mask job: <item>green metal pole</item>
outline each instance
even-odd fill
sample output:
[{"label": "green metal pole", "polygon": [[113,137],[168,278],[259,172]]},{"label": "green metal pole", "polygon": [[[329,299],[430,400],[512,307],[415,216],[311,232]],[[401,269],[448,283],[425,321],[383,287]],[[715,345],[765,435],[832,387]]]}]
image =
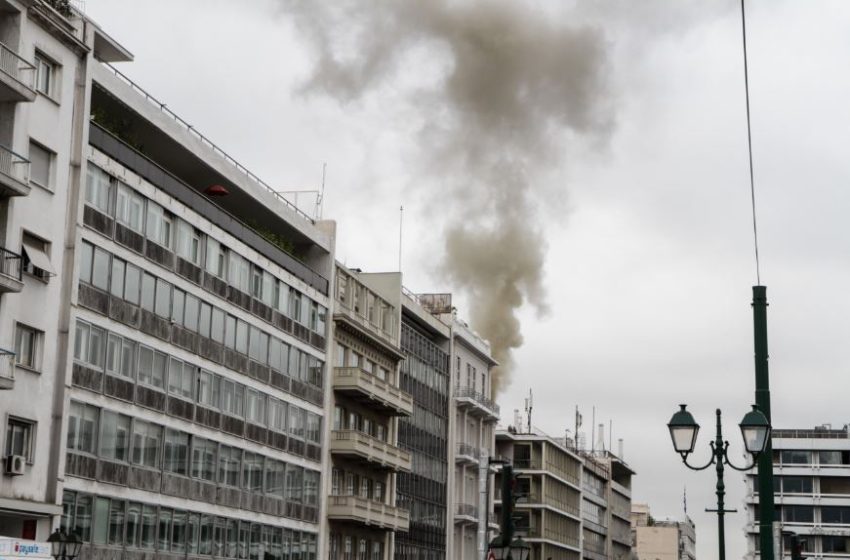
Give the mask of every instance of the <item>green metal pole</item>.
[{"label": "green metal pole", "polygon": [[[770,402],[768,359],[767,326],[767,303],[765,286],[753,286],[753,303],[755,366],[755,400],[758,407],[772,425]],[[761,560],[774,560],[773,527],[775,513],[773,487],[772,443],[769,439],[765,450],[758,459],[759,531]]]},{"label": "green metal pole", "polygon": [[717,502],[718,530],[719,556],[719,560],[725,560],[725,511],[724,498],[725,494],[724,473],[724,444],[722,435],[721,420],[721,409],[716,409],[716,436],[714,448],[717,478],[716,488]]}]

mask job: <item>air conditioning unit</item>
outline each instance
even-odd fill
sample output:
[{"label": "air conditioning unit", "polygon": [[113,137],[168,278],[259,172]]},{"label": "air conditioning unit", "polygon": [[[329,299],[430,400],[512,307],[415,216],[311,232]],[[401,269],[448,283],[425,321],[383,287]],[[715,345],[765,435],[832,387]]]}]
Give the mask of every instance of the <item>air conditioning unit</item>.
[{"label": "air conditioning unit", "polygon": [[5,460],[5,467],[4,472],[8,475],[15,476],[24,474],[25,470],[26,460],[24,456],[20,455],[8,455]]}]

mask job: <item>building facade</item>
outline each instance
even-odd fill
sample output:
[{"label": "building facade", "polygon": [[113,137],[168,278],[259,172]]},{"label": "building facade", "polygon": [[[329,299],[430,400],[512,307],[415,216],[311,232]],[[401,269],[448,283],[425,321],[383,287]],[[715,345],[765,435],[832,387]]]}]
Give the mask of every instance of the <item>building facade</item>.
[{"label": "building facade", "polygon": [[491,370],[497,364],[492,357],[489,344],[458,319],[452,318],[452,378],[453,395],[450,414],[453,425],[450,429],[449,451],[453,459],[448,463],[454,466],[449,492],[453,499],[452,509],[453,525],[447,549],[452,551],[452,558],[458,560],[476,560],[484,557],[487,550],[489,525],[494,521],[492,488],[493,476],[489,463],[489,458],[495,455],[495,430],[499,417],[500,409],[493,399]]},{"label": "building facade", "polygon": [[695,526],[692,520],[686,514],[684,520],[656,519],[651,516],[649,506],[645,504],[632,504],[632,527],[634,547],[638,560],[696,560],[695,543],[696,539]]},{"label": "building facade", "polygon": [[[547,436],[534,433],[518,433],[518,430],[496,431],[496,454],[512,464],[518,481],[514,491],[519,495],[515,508],[517,532],[531,545],[530,560],[578,560],[582,554],[582,457],[558,441]],[[497,473],[495,487],[495,507],[497,517],[501,510],[501,473]]]},{"label": "building facade", "polygon": [[392,557],[396,532],[407,532],[410,522],[408,511],[396,506],[396,472],[411,472],[411,453],[398,446],[398,418],[411,416],[413,409],[413,397],[399,388],[399,365],[403,356],[399,346],[401,279],[399,273],[362,274],[337,265],[335,277],[333,328],[332,422],[329,438],[331,472],[327,512],[329,523],[328,559],[333,560],[355,559],[382,560]]},{"label": "building facade", "polygon": [[18,79],[3,99],[5,144],[18,149],[0,157],[3,246],[13,253],[3,259],[0,304],[0,343],[15,354],[3,362],[0,402],[4,424],[4,472],[0,486],[0,535],[44,541],[54,524],[78,534],[85,543],[84,555],[93,558],[318,558],[327,523],[321,491],[330,458],[326,452],[329,289],[334,270],[334,226],[305,216],[108,63],[130,60],[129,54],[82,13],[36,0],[19,2],[3,2],[3,41],[16,49],[3,59],[2,79]]},{"label": "building facade", "polygon": [[401,299],[401,347],[404,358],[401,364],[400,388],[413,397],[413,414],[408,418],[402,418],[399,423],[399,446],[411,454],[412,462],[411,473],[401,472],[397,477],[397,505],[410,512],[409,532],[396,535],[395,558],[402,560],[442,560],[447,558],[447,532],[451,522],[448,512],[451,502],[448,494],[449,472],[449,443],[450,357],[451,328],[419,304],[415,297],[405,292]]},{"label": "building facade", "polygon": [[[838,430],[826,425],[808,429],[776,429],[772,431],[775,516],[783,532],[793,532],[797,534],[805,556],[809,558],[847,558],[850,553],[850,430],[847,425]],[[747,485],[746,505],[748,522],[746,526],[748,545],[747,557],[751,559],[759,558],[758,511],[758,490],[754,471],[746,475]],[[790,557],[789,537],[785,537],[783,544],[783,557]]]}]

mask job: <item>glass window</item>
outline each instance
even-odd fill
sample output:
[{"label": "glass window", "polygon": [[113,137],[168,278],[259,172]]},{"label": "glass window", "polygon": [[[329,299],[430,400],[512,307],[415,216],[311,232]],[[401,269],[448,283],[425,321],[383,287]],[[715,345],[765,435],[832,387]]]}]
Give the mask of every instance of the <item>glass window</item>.
[{"label": "glass window", "polygon": [[308,412],[307,413],[307,418],[306,435],[307,441],[319,444],[321,443],[321,416]]},{"label": "glass window", "polygon": [[225,312],[218,308],[212,308],[210,338],[220,344],[224,344],[225,334]]},{"label": "glass window", "polygon": [[287,404],[284,402],[273,398],[269,398],[269,427],[272,429],[281,433],[286,433],[287,421]]},{"label": "glass window", "polygon": [[198,323],[201,303],[196,297],[190,294],[186,294],[185,306],[184,327],[196,333],[198,329]]},{"label": "glass window", "polygon": [[166,551],[170,550],[172,510],[160,507],[158,521],[158,527],[157,550]]},{"label": "glass window", "polygon": [[130,427],[131,421],[130,417],[110,411],[104,410],[102,414],[100,445],[100,456],[106,459],[124,462],[129,461],[130,435]]},{"label": "glass window", "polygon": [[162,437],[162,427],[135,419],[133,423],[132,463],[151,468],[159,468],[159,456]]},{"label": "glass window", "polygon": [[35,423],[28,421],[9,417],[6,432],[6,448],[5,456],[17,455],[25,457],[25,460],[30,463],[33,462],[33,443],[35,427]]},{"label": "glass window", "polygon": [[165,434],[163,452],[163,468],[166,472],[170,472],[181,475],[187,475],[188,447],[188,441],[189,437],[186,433],[170,429],[166,429]]},{"label": "glass window", "polygon": [[248,354],[248,335],[249,329],[247,323],[237,319],[236,328],[236,350],[243,354]]},{"label": "glass window", "polygon": [[56,78],[57,68],[56,64],[49,60],[39,52],[37,50],[34,57],[35,75],[35,90],[49,97],[54,97],[55,89],[54,83]]},{"label": "glass window", "polygon": [[113,545],[124,545],[125,501],[113,499],[110,502],[109,518],[108,537],[108,544]]},{"label": "glass window", "polygon": [[216,455],[217,443],[203,438],[193,437],[192,446],[192,477],[213,482],[215,481],[216,469]]},{"label": "glass window", "polygon": [[120,223],[126,226],[135,232],[142,233],[143,229],[144,198],[139,194],[128,186],[119,181],[116,193],[116,220]]},{"label": "glass window", "polygon": [[850,507],[844,506],[823,506],[821,509],[821,522],[825,524],[841,524],[843,525],[850,524]]},{"label": "glass window", "polygon": [[192,400],[193,394],[193,386],[195,368],[193,365],[183,362],[172,357],[169,362],[169,379],[168,392],[177,395],[188,400]]},{"label": "glass window", "polygon": [[247,399],[246,417],[251,422],[258,425],[265,425],[265,395],[253,389],[247,389],[246,393]]},{"label": "glass window", "polygon": [[139,352],[139,382],[159,388],[164,388],[164,383],[166,376],[168,361],[168,356],[160,352],[155,352],[151,349],[140,345]]},{"label": "glass window", "polygon": [[146,234],[147,238],[163,247],[167,248],[171,248],[172,220],[162,207],[152,201],[148,201],[147,208],[147,219]]},{"label": "glass window", "polygon": [[262,492],[263,488],[263,457],[257,454],[246,452],[243,457],[243,489],[255,492]]},{"label": "glass window", "polygon": [[175,287],[172,294],[171,321],[177,325],[182,326],[185,307],[185,302],[186,296],[185,292]]},{"label": "glass window", "polygon": [[131,264],[127,263],[126,268],[126,274],[124,286],[124,299],[129,302],[138,305],[140,302],[141,269]]},{"label": "glass window", "polygon": [[128,547],[138,547],[141,529],[141,517],[142,505],[137,502],[128,502],[126,510],[126,529],[125,542]]},{"label": "glass window", "polygon": [[235,349],[236,339],[236,331],[237,319],[231,315],[227,315],[225,321],[225,346],[231,349]]},{"label": "glass window", "polygon": [[804,523],[814,523],[814,509],[812,506],[792,505],[783,505],[782,510],[783,520],[787,522]]},{"label": "glass window", "polygon": [[171,551],[174,552],[182,553],[186,551],[186,539],[188,515],[186,511],[175,510],[173,513],[172,523],[171,544]]},{"label": "glass window", "polygon": [[200,310],[198,333],[202,336],[210,339],[211,327],[212,305],[205,303],[201,303]]},{"label": "glass window", "polygon": [[[31,370],[38,371],[41,365],[40,360],[40,350],[44,333],[40,331],[18,323],[15,328],[15,360],[16,364]],[[98,360],[92,365],[103,366],[103,360],[102,352],[103,348],[103,330],[91,328],[97,332],[97,345],[95,349],[101,353],[95,355],[89,354],[89,360]]]},{"label": "glass window", "polygon": [[219,483],[232,487],[238,487],[239,483],[241,468],[241,461],[242,451],[237,448],[225,446],[222,445],[219,450],[218,465],[219,463],[219,474],[218,479]]},{"label": "glass window", "polygon": [[265,464],[265,490],[266,494],[281,498],[284,498],[285,471],[285,464],[279,461],[266,459]]},{"label": "glass window", "polygon": [[141,307],[146,310],[153,312],[154,308],[155,294],[156,278],[149,274],[144,273],[142,280],[141,293]]},{"label": "glass window", "polygon": [[68,424],[67,442],[66,442],[68,450],[94,454],[96,449],[96,439],[99,413],[98,409],[92,406],[76,402],[72,402],[70,408]]},{"label": "glass window", "polygon": [[82,282],[91,283],[93,254],[94,246],[84,241],[81,244],[80,255],[79,278]]},{"label": "glass window", "polygon": [[93,164],[89,163],[87,177],[85,199],[86,203],[103,213],[108,214],[111,177],[104,171]]},{"label": "glass window", "polygon": [[295,437],[302,440],[304,436],[304,417],[305,411],[295,406],[291,405],[289,407],[289,432],[290,436]]},{"label": "glass window", "polygon": [[200,256],[201,242],[200,235],[192,225],[182,220],[177,220],[176,231],[176,253],[184,259],[196,265],[200,265]]},{"label": "glass window", "polygon": [[811,464],[812,460],[811,451],[793,450],[781,450],[781,462],[785,464]]},{"label": "glass window", "polygon": [[289,464],[286,469],[287,491],[287,500],[296,503],[301,503],[302,499],[303,483],[303,476],[304,468],[298,466]]},{"label": "glass window", "polygon": [[156,279],[156,286],[155,313],[161,317],[169,319],[171,318],[171,311],[170,307],[171,303],[171,285],[167,282],[161,279]]},{"label": "glass window", "polygon": [[200,514],[196,513],[189,513],[187,525],[187,552],[191,555],[199,553],[200,519]]},{"label": "glass window", "polygon": [[110,255],[111,254],[95,246],[94,255],[92,277],[92,285],[102,290],[107,291],[109,287],[110,259]]},{"label": "glass window", "polygon": [[76,502],[74,514],[74,531],[80,538],[83,542],[91,542],[92,508],[92,496],[78,496]]},{"label": "glass window", "polygon": [[220,278],[225,278],[226,263],[225,253],[223,248],[218,241],[207,235],[206,240],[206,256],[205,267],[206,271]]},{"label": "glass window", "polygon": [[156,540],[156,529],[157,523],[156,506],[144,505],[142,509],[142,523],[139,547],[143,549],[153,550]]},{"label": "glass window", "polygon": [[123,299],[124,290],[125,270],[126,264],[123,260],[116,258],[112,258],[112,268],[110,293],[117,298]]},{"label": "glass window", "polygon": [[198,403],[210,408],[218,408],[219,400],[218,396],[219,378],[210,372],[202,370],[199,372],[198,389]]}]

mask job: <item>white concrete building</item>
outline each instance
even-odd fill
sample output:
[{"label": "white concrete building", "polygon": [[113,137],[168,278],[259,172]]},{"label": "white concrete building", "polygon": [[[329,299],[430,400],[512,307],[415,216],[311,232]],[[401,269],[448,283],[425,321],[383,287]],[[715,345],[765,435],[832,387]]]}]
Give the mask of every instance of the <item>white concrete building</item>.
[{"label": "white concrete building", "polygon": [[649,506],[645,504],[633,504],[631,514],[634,552],[639,560],[696,560],[695,543],[696,539],[695,526],[692,520],[686,515],[683,520],[669,519],[657,519],[652,517]]},{"label": "white concrete building", "polygon": [[0,141],[9,148],[0,149],[0,222],[4,252],[0,272],[0,347],[10,350],[0,368],[3,468],[0,484],[0,535],[42,541],[57,523],[84,538],[86,558],[318,558],[327,522],[320,493],[329,459],[325,452],[329,290],[334,268],[334,224],[314,222],[107,63],[130,60],[128,53],[84,15],[55,1],[62,14],[41,0],[3,0],[0,69]]},{"label": "white concrete building", "polygon": [[[847,425],[840,429],[833,429],[828,425],[807,429],[775,429],[772,433],[774,488],[774,498],[776,510],[776,521],[780,522],[781,530],[797,533],[805,556],[814,559],[837,559],[850,557],[850,430]],[[748,559],[759,559],[758,510],[758,496],[754,471],[746,475],[748,492],[746,498],[747,521]],[[790,557],[790,547],[786,536],[783,545],[783,557]]]},{"label": "white concrete building", "polygon": [[493,511],[492,473],[489,467],[489,458],[495,455],[495,428],[499,418],[499,406],[493,401],[491,371],[497,364],[492,357],[489,343],[483,339],[457,318],[452,319],[452,395],[450,411],[449,465],[454,465],[454,473],[449,482],[449,495],[453,497],[451,512],[453,519],[452,530],[447,542],[447,549],[453,551],[452,558],[459,560],[472,560],[485,557],[488,543],[488,525],[495,522]]}]

